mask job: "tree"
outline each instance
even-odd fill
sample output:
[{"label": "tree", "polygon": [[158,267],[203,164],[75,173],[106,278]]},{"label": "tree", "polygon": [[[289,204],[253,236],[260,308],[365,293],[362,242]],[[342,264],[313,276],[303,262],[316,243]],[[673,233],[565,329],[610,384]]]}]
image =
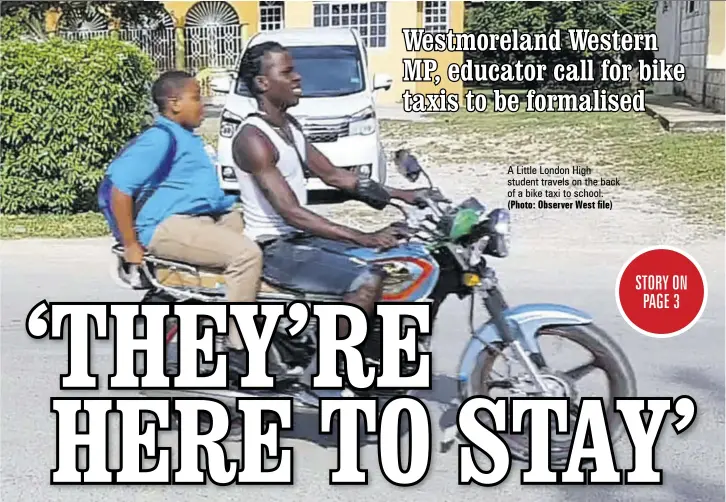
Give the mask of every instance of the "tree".
[{"label": "tree", "polygon": [[[646,33],[655,31],[656,0],[607,0],[595,2],[486,2],[471,6],[466,10],[465,27],[467,32],[481,34],[502,34],[516,29],[524,33],[552,33],[556,28],[564,31],[577,28],[588,29],[595,33],[614,32]],[[591,54],[584,54],[571,49],[568,38],[564,36],[561,51],[554,52],[548,51],[534,53],[497,51],[485,52],[467,52],[464,57],[476,63],[505,63],[515,61],[544,64],[549,67],[559,63],[574,63],[585,57],[594,61],[596,68],[601,60],[610,59],[622,62],[632,62],[639,59],[652,60],[653,52],[608,52],[602,51]],[[545,87],[553,82],[524,84],[529,88]],[[602,87],[602,81],[589,84],[589,87]]]},{"label": "tree", "polygon": [[3,14],[0,18],[0,40],[33,39],[38,40],[46,38],[45,26],[42,19],[37,16],[31,9],[26,7],[14,11],[9,14]]},{"label": "tree", "polygon": [[45,17],[48,12],[61,12],[64,19],[90,19],[98,17],[106,21],[117,20],[130,23],[146,24],[149,20],[159,19],[165,11],[163,5],[157,1],[112,2],[100,1],[2,1],[0,5],[0,15],[4,19],[10,19],[0,33],[4,37],[30,36],[35,39],[45,37]]}]

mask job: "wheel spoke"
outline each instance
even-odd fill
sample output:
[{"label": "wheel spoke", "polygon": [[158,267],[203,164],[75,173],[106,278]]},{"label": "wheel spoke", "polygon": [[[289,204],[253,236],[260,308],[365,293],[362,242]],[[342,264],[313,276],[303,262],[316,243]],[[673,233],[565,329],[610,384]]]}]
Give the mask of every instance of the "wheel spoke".
[{"label": "wheel spoke", "polygon": [[598,367],[594,359],[589,362],[572,369],[565,372],[565,375],[569,378],[575,381],[579,380],[586,376]]}]

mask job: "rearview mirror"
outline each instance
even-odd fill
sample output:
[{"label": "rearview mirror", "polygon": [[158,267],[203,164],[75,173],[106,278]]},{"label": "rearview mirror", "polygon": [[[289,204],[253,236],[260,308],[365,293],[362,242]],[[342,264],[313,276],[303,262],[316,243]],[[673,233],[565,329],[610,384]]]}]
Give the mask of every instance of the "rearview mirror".
[{"label": "rearview mirror", "polygon": [[399,173],[411,182],[416,182],[423,170],[416,158],[404,149],[399,149],[394,154],[394,162]]},{"label": "rearview mirror", "polygon": [[373,90],[383,89],[388,90],[391,88],[393,81],[392,77],[386,74],[375,74],[373,80]]},{"label": "rearview mirror", "polygon": [[226,75],[219,75],[221,76],[216,76],[210,79],[210,87],[214,92],[221,93],[229,93],[231,86],[231,78]]}]

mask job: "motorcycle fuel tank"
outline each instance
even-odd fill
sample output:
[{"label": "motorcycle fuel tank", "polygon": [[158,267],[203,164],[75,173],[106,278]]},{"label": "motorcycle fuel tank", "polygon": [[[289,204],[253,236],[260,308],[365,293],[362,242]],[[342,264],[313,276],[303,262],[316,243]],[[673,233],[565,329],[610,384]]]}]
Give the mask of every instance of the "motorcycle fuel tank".
[{"label": "motorcycle fuel tank", "polygon": [[375,263],[381,266],[389,274],[384,284],[383,301],[415,302],[425,300],[432,292],[438,280],[440,271],[438,264],[423,244],[408,243],[381,252],[370,248],[354,248],[347,251],[350,255],[370,263]]}]

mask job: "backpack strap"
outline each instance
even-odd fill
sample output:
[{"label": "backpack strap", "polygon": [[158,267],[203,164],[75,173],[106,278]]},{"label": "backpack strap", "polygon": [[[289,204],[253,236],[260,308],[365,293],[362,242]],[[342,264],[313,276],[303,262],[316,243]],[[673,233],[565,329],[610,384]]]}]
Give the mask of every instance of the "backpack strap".
[{"label": "backpack strap", "polygon": [[170,173],[176,153],[176,140],[172,130],[165,125],[157,123],[151,126],[150,128],[156,127],[167,132],[170,138],[170,142],[168,146],[164,157],[161,164],[154,173],[152,177],[153,182],[151,187],[141,194],[135,202],[134,207],[133,218],[136,219],[142,208],[149,199],[156,191]]}]

